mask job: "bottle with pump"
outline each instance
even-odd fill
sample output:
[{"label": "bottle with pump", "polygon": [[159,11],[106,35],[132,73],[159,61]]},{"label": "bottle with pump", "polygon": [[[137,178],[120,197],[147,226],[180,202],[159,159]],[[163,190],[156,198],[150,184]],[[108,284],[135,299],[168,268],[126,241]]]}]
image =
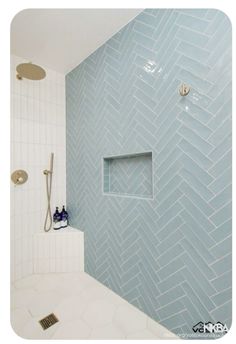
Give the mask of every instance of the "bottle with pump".
[{"label": "bottle with pump", "polygon": [[53,216],[53,229],[55,230],[59,230],[61,227],[61,215],[58,210],[58,207],[56,207],[56,210]]},{"label": "bottle with pump", "polygon": [[65,209],[65,206],[63,206],[61,214],[61,228],[66,228],[68,225],[68,213]]}]

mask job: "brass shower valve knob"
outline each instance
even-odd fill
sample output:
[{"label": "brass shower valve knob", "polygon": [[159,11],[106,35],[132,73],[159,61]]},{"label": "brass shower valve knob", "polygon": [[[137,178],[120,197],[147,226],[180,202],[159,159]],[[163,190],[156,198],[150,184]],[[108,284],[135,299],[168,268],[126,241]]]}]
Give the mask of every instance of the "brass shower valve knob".
[{"label": "brass shower valve knob", "polygon": [[189,94],[190,90],[190,87],[188,85],[184,84],[182,84],[179,89],[179,92],[181,96],[185,96]]},{"label": "brass shower valve knob", "polygon": [[12,182],[16,185],[24,184],[27,180],[28,179],[28,175],[26,171],[22,170],[17,170],[15,171],[11,174],[11,178]]}]

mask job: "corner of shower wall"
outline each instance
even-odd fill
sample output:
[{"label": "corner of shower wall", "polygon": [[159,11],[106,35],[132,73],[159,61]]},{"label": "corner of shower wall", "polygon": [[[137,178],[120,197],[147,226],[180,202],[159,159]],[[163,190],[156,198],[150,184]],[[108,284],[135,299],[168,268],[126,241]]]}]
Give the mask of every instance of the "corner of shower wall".
[{"label": "corner of shower wall", "polygon": [[24,169],[29,175],[28,181],[24,184],[15,186],[11,183],[10,187],[11,197],[11,280],[19,279],[33,273],[33,236],[43,230],[46,207],[45,177],[42,172],[47,166],[51,152],[55,153],[55,166],[53,178],[52,205],[52,211],[56,205],[66,205],[66,175],[65,124],[65,79],[64,75],[49,69],[45,68],[47,74],[45,79],[38,81],[33,81],[24,79],[20,80],[16,79],[16,66],[20,63],[28,61],[18,56],[11,55],[11,172],[17,169]]}]

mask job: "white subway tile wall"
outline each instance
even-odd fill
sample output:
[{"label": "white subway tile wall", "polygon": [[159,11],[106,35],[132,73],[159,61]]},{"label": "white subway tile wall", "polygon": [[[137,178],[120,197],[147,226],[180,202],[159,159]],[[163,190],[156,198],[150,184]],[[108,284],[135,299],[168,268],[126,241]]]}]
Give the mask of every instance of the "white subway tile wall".
[{"label": "white subway tile wall", "polygon": [[58,272],[58,273],[65,272],[73,272],[84,271],[84,232],[68,227],[68,229],[64,230],[52,231],[49,233],[39,233],[34,236],[33,255],[34,269],[34,273],[39,274],[43,273]]},{"label": "white subway tile wall", "polygon": [[65,80],[64,75],[45,68],[47,74],[45,79],[38,81],[33,81],[25,79],[19,80],[16,79],[16,67],[19,63],[29,62],[20,57],[15,56],[11,56],[11,172],[18,169],[24,169],[28,174],[28,180],[24,185],[16,186],[11,182],[11,278],[14,280],[24,277],[34,272],[33,257],[33,236],[43,231],[44,220],[46,211],[46,192],[45,177],[42,170],[49,168],[50,158],[51,152],[54,152],[54,168],[52,190],[52,211],[57,204],[59,206],[66,205],[66,171],[65,164],[66,160],[65,143]]}]

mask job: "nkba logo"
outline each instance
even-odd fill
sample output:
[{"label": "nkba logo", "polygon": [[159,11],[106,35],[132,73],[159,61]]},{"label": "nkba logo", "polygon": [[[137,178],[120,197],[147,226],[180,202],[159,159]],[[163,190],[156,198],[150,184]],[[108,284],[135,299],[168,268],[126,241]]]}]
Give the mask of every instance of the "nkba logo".
[{"label": "nkba logo", "polygon": [[202,333],[227,333],[228,331],[227,325],[220,322],[218,322],[214,324],[210,322],[204,323],[200,321],[200,322],[193,326],[193,328],[192,328],[195,333],[197,332]]}]

